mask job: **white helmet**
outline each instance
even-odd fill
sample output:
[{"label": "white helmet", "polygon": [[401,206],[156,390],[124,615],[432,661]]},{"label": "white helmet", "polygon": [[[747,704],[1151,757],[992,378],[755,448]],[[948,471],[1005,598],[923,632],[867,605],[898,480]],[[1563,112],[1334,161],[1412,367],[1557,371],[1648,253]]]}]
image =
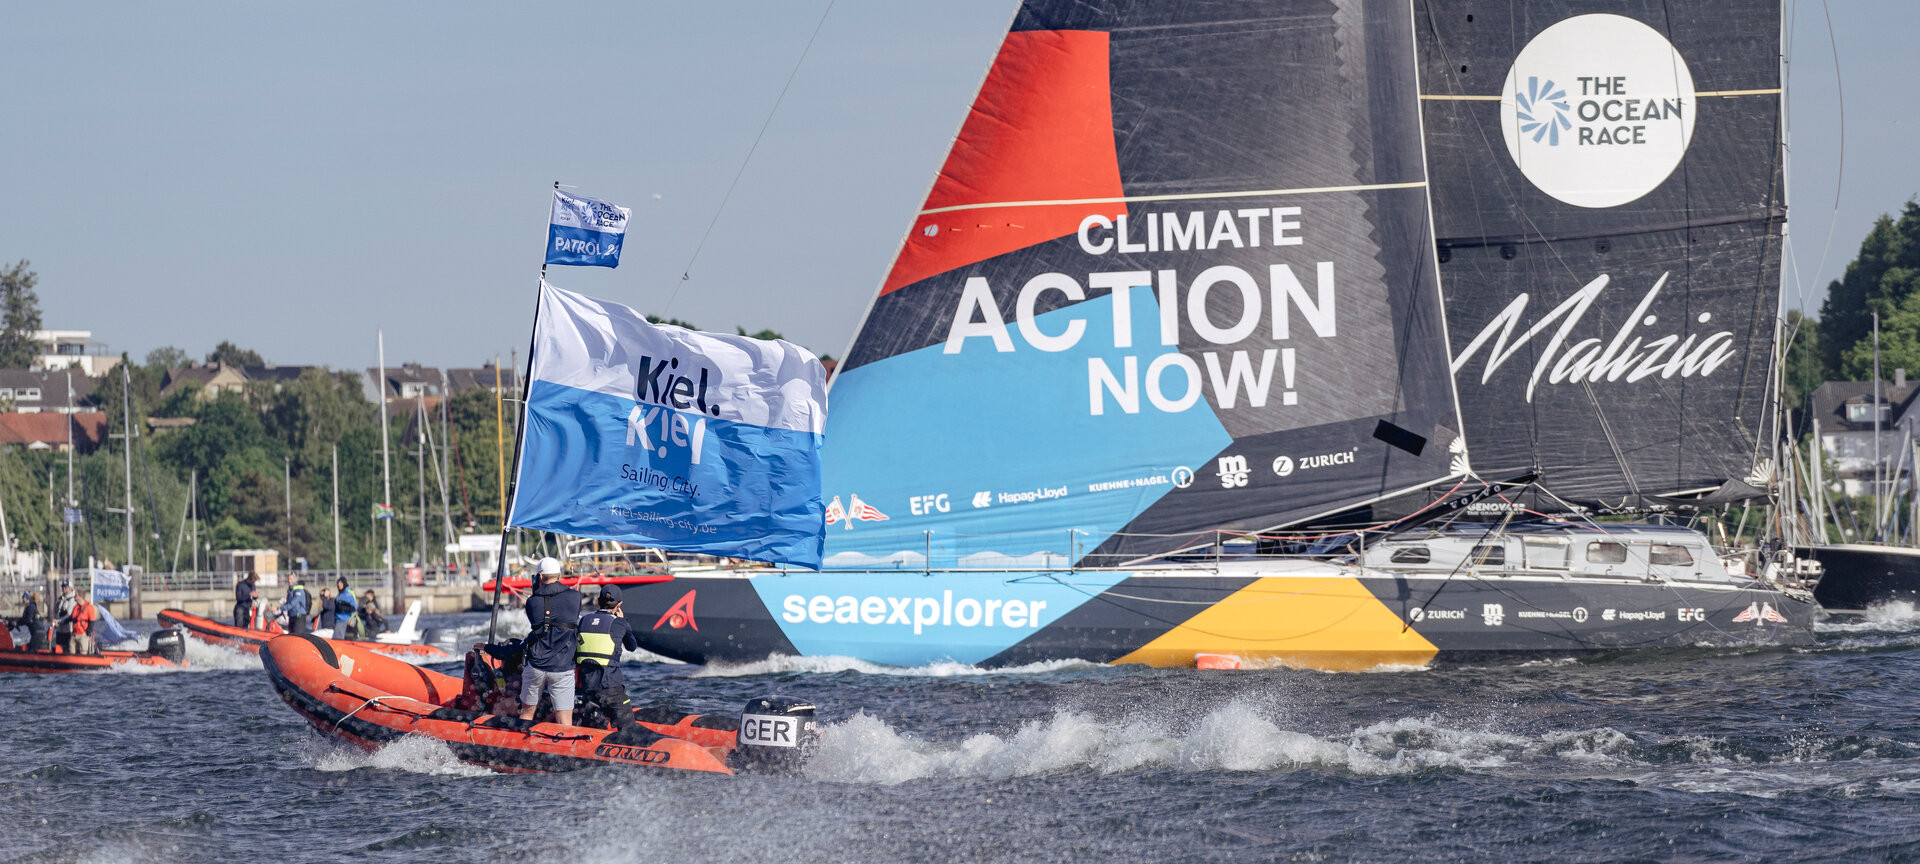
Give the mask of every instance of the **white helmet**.
[{"label": "white helmet", "polygon": [[560,561],[552,557],[543,557],[539,563],[539,574],[543,576],[552,575],[560,575],[562,572],[562,566]]}]

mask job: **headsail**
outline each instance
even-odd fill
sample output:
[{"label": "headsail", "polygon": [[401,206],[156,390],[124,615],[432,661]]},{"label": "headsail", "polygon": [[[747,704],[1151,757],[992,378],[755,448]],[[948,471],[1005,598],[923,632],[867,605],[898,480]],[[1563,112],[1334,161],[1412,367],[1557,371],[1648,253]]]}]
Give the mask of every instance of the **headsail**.
[{"label": "headsail", "polygon": [[1462,470],[1458,418],[1449,375],[1426,196],[1409,7],[1393,1],[1163,3],[1030,0],[1022,5],[948,157],[837,374],[823,457],[824,494],[851,502],[828,533],[828,566],[1027,567],[1122,560],[1204,542],[1212,529],[1256,530],[1287,524],[1434,482]]},{"label": "headsail", "polygon": [[1548,507],[1652,508],[1703,495],[1715,503],[1752,494],[1771,439],[1772,377],[1784,205],[1778,0],[1737,0],[1708,4],[1606,4],[1608,14],[1583,14],[1602,4],[1571,2],[1492,4],[1470,0],[1415,0],[1432,194],[1458,391],[1477,473],[1492,478],[1539,467]]}]

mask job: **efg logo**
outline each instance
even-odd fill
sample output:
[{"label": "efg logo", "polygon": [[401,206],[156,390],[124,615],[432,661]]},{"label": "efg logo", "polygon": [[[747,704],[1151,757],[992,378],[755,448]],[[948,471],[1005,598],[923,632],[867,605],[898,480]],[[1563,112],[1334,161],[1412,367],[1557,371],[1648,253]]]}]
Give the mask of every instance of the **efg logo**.
[{"label": "efg logo", "polygon": [[1539,32],[1516,56],[1501,92],[1501,126],[1510,156],[1532,185],[1555,199],[1582,208],[1609,208],[1632,202],[1654,190],[1671,175],[1687,151],[1695,125],[1696,93],[1686,62],[1660,32],[1633,18],[1611,14],[1587,14],[1564,19]]}]

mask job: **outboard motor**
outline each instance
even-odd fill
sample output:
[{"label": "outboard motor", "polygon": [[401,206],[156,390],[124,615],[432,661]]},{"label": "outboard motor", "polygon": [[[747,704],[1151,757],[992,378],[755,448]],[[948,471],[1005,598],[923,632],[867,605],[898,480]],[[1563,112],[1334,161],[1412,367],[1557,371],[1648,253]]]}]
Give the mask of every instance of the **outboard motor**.
[{"label": "outboard motor", "polygon": [[730,761],[734,768],[758,773],[797,774],[817,743],[818,729],[815,706],[810,702],[789,697],[770,696],[751,699],[742,711],[737,743]]},{"label": "outboard motor", "polygon": [[186,659],[185,638],[183,632],[177,627],[159,629],[150,635],[145,653],[158,656],[177,664],[184,663]]}]

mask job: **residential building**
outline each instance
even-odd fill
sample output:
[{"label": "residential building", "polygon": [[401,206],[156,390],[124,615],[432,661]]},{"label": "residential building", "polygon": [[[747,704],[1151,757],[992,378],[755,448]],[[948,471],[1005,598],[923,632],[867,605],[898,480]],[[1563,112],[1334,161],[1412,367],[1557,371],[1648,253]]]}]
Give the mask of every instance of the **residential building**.
[{"label": "residential building", "polygon": [[0,413],[0,447],[10,448],[19,447],[32,450],[66,451],[70,442],[77,452],[90,453],[108,438],[108,420],[106,412],[92,411],[69,414],[49,411],[32,413],[14,412]]},{"label": "residential building", "polygon": [[120,361],[120,356],[108,354],[105,344],[92,340],[92,330],[35,330],[30,337],[35,344],[35,354],[31,362],[32,368],[40,370],[54,370],[75,369],[89,376],[97,377],[114,368]]},{"label": "residential building", "polygon": [[[1895,369],[1893,382],[1881,382],[1876,403],[1874,382],[1825,382],[1809,396],[1810,419],[1818,424],[1821,450],[1833,472],[1828,481],[1841,483],[1843,493],[1849,496],[1872,495],[1876,476],[1889,488],[1898,488],[1912,463],[1911,448],[1920,441],[1920,411],[1913,411],[1920,388],[1907,380],[1905,369]],[[1877,451],[1874,434],[1876,413],[1880,431]],[[1876,452],[1880,461],[1876,471]]]},{"label": "residential building", "polygon": [[55,371],[39,370],[0,369],[0,408],[21,413],[55,412],[64,413],[90,410],[96,380],[77,369]]},{"label": "residential building", "polygon": [[[386,367],[384,380],[380,369],[374,368],[367,369],[365,392],[369,401],[378,401],[384,398],[392,410],[391,404],[394,400],[412,400],[425,397],[440,397],[446,388],[446,379],[441,370],[431,367],[424,367],[415,362]],[[407,410],[413,410],[410,401]]]},{"label": "residential building", "polygon": [[169,397],[180,388],[193,382],[201,385],[200,398],[209,401],[225,391],[245,396],[249,385],[270,384],[275,392],[294,381],[308,370],[323,367],[303,366],[281,366],[272,364],[239,366],[215,363],[201,366],[190,366],[169,370],[161,392],[162,398]]}]

